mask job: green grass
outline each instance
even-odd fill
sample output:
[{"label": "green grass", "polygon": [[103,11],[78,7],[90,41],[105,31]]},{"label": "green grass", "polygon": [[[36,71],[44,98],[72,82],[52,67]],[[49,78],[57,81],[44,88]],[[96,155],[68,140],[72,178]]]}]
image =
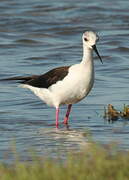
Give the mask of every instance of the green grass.
[{"label": "green grass", "polygon": [[90,147],[86,147],[80,152],[72,152],[68,154],[66,160],[61,160],[61,158],[54,159],[48,158],[40,158],[34,160],[30,163],[26,162],[20,162],[16,161],[13,165],[9,165],[9,166],[2,164],[0,166],[0,180],[129,180],[129,152],[120,152],[116,151],[117,147],[113,147],[109,145],[105,147],[101,147],[101,146],[94,144],[92,144],[88,146]]}]

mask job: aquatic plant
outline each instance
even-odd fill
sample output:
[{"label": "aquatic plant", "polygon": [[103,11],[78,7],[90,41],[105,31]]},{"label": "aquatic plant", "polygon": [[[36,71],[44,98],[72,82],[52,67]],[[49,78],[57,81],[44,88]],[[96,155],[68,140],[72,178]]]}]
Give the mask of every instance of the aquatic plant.
[{"label": "aquatic plant", "polygon": [[119,118],[124,119],[129,119],[129,105],[125,105],[125,103],[122,111],[120,111],[116,110],[112,104],[108,104],[107,108],[108,109],[104,108],[104,119],[107,119],[109,121],[115,121],[119,119]]}]

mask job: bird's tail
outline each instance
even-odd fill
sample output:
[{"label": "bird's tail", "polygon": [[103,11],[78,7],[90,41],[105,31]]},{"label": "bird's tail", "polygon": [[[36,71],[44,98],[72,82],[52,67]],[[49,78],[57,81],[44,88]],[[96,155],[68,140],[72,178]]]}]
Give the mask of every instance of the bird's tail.
[{"label": "bird's tail", "polygon": [[18,81],[20,83],[24,83],[37,77],[37,75],[32,75],[34,76],[24,76],[26,77],[22,76],[12,77],[10,78],[0,79],[0,81]]}]

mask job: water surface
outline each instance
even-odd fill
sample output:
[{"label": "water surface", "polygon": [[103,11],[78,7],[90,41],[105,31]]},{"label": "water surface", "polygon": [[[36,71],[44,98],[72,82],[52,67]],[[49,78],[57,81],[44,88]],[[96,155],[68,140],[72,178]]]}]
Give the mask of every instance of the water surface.
[{"label": "water surface", "polygon": [[[5,161],[5,157],[9,161],[13,159],[10,150],[14,141],[17,149],[16,150],[21,153],[24,159],[28,159],[26,154],[29,148],[34,148],[39,155],[42,155],[46,152],[51,152],[52,156],[56,155],[56,150],[59,149],[64,155],[66,148],[68,151],[73,149],[78,150],[84,145],[88,143],[87,137],[84,135],[87,130],[91,131],[94,140],[103,144],[111,142],[117,142],[122,149],[129,150],[129,124],[128,119],[124,121],[120,119],[112,124],[103,120],[104,107],[109,103],[114,105],[118,110],[122,109],[123,104],[129,104],[129,24],[129,1],[125,0],[119,0],[111,2],[106,0],[90,1],[85,2],[80,0],[71,1],[65,0],[61,1],[29,0],[27,1],[8,0],[0,2],[0,78],[4,78],[21,75],[40,74],[58,66],[70,65],[80,62],[82,57],[82,42],[81,38],[82,34],[85,30],[93,30],[99,33],[100,40],[97,46],[104,62],[103,66],[95,55],[95,69],[96,73],[95,84],[89,96],[78,104],[74,105],[70,119],[69,130],[61,124],[58,131],[53,125],[55,122],[55,109],[48,107],[36,97],[28,90],[20,88],[16,83],[0,83],[0,160]],[[65,106],[61,108],[60,119],[61,123],[66,110]]]}]

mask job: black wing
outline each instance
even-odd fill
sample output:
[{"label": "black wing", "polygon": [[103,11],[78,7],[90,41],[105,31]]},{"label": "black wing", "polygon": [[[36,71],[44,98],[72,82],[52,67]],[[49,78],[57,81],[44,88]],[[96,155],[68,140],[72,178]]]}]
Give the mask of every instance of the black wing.
[{"label": "black wing", "polygon": [[71,66],[63,66],[65,67],[61,67],[53,69],[42,75],[36,75],[24,77],[17,77],[5,79],[6,80],[19,80],[20,82],[21,83],[30,85],[36,87],[43,88],[47,88],[51,86],[51,85],[56,83],[56,82],[61,80],[65,78],[64,77],[68,74],[69,70],[69,67]]}]

